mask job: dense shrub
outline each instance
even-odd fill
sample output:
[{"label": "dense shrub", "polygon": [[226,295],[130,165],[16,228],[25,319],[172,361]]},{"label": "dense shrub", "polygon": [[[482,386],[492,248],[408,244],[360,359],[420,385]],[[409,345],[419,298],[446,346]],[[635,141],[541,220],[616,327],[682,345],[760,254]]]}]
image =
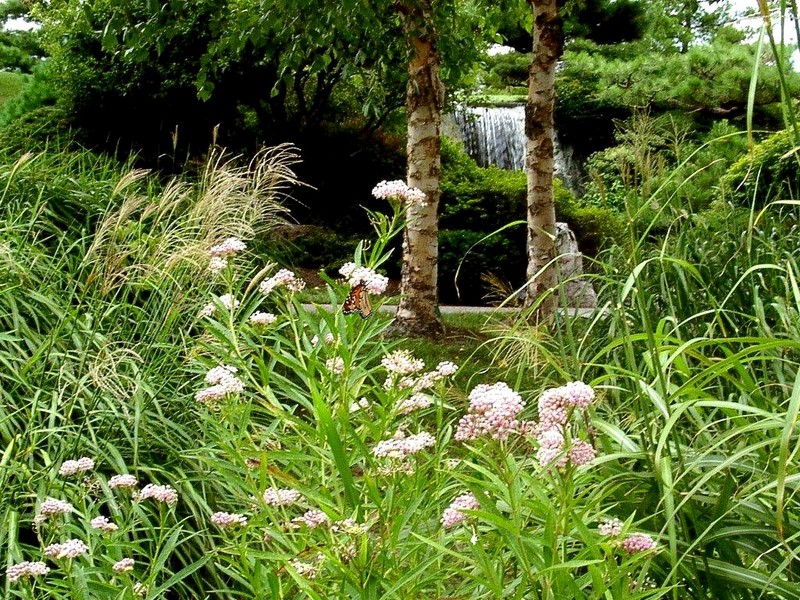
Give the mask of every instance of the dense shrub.
[{"label": "dense shrub", "polygon": [[772,135],[753,147],[752,152],[745,154],[729,168],[722,179],[722,197],[737,205],[762,207],[771,200],[788,197],[796,198],[800,184],[800,159],[796,152],[798,144],[793,133],[787,129]]},{"label": "dense shrub", "polygon": [[[527,184],[525,173],[521,171],[508,171],[495,167],[482,168],[462,150],[456,142],[445,139],[442,148],[442,199],[440,225],[440,258],[439,269],[442,300],[446,302],[457,300],[453,283],[456,269],[463,259],[457,284],[462,302],[478,302],[489,292],[488,285],[481,280],[481,275],[489,272],[516,287],[524,283],[526,262],[526,229],[523,224],[500,232],[484,241],[479,240],[513,222],[526,220]],[[576,234],[581,251],[592,256],[611,243],[620,239],[623,227],[620,218],[612,211],[601,207],[582,205],[557,178],[554,183],[557,220],[567,222]],[[467,255],[467,251],[477,242],[481,242]]]}]

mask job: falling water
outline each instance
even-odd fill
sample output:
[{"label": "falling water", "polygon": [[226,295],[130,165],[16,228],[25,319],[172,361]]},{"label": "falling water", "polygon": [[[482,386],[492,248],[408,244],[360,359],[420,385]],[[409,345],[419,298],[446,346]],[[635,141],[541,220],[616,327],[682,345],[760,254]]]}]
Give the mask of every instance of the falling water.
[{"label": "falling water", "polygon": [[[458,133],[468,154],[481,166],[497,165],[502,168],[512,170],[520,170],[524,168],[525,160],[526,138],[524,128],[524,105],[504,107],[459,107],[453,116]],[[572,158],[571,148],[562,147],[556,135],[554,149],[555,175],[560,177],[571,189],[574,185],[577,177],[577,169]]]}]

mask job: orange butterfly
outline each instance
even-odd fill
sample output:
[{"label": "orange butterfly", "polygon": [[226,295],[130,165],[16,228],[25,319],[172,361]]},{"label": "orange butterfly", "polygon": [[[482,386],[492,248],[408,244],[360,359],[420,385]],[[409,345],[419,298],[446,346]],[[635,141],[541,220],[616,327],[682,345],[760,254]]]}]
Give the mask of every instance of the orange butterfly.
[{"label": "orange butterfly", "polygon": [[366,286],[362,281],[352,288],[344,302],[342,309],[344,315],[357,313],[364,319],[368,318],[372,312],[372,308],[370,303]]}]

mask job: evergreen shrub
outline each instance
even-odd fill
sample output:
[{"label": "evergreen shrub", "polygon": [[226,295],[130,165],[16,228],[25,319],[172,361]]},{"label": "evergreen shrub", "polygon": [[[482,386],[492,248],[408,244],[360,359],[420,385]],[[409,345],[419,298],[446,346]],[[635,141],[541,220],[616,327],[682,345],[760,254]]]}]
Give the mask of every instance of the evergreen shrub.
[{"label": "evergreen shrub", "polygon": [[796,152],[798,145],[793,133],[787,129],[773,134],[754,146],[751,152],[744,155],[729,168],[722,179],[722,197],[737,205],[762,207],[772,200],[790,197],[796,198],[800,183],[800,157]]}]

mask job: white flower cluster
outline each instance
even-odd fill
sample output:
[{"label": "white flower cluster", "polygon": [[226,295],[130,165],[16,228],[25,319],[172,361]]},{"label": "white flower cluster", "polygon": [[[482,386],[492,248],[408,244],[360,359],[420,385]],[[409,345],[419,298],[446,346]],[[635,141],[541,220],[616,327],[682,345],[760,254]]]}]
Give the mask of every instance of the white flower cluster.
[{"label": "white flower cluster", "polygon": [[54,516],[72,513],[74,509],[73,505],[68,502],[49,497],[40,505],[40,514],[43,516]]},{"label": "white flower cluster", "polygon": [[385,356],[381,360],[381,364],[389,373],[397,375],[408,375],[418,372],[424,368],[424,361],[413,356],[409,350],[396,350]]},{"label": "white flower cluster", "polygon": [[395,198],[408,203],[419,203],[425,206],[426,197],[425,193],[416,188],[411,188],[402,180],[385,181],[385,180],[378,183],[372,190],[372,195],[377,199],[386,199]]},{"label": "white flower cluster", "polygon": [[50,568],[44,562],[40,561],[33,562],[25,561],[9,567],[6,571],[6,574],[8,582],[13,584],[23,578],[28,577],[44,576],[50,572]]},{"label": "white flower cluster", "polygon": [[228,265],[228,258],[241,251],[246,249],[245,243],[235,237],[229,237],[220,244],[212,246],[208,253],[210,258],[208,268],[214,275],[219,273]]},{"label": "white flower cluster", "polygon": [[415,454],[435,444],[435,440],[431,434],[426,432],[421,432],[417,434],[408,436],[399,432],[393,439],[380,441],[373,449],[374,456],[381,458],[385,457],[399,459],[404,459],[408,456]]},{"label": "white flower cluster", "polygon": [[287,269],[282,269],[270,278],[265,280],[260,283],[259,288],[263,294],[267,295],[277,288],[283,286],[287,288],[291,292],[297,292],[302,291],[305,287],[305,282],[297,277],[294,273]]},{"label": "white flower cluster", "polygon": [[62,559],[66,558],[71,559],[81,556],[87,553],[89,548],[83,541],[76,539],[70,539],[65,542],[52,544],[46,547],[43,552],[48,557],[56,559]]},{"label": "white flower cluster", "polygon": [[274,324],[277,320],[277,316],[272,313],[260,311],[258,311],[249,316],[249,322],[254,325],[264,327]]},{"label": "white flower cluster", "polygon": [[148,484],[138,493],[137,498],[139,500],[151,499],[171,505],[177,503],[178,497],[176,490],[169,485]]},{"label": "white flower cluster", "polygon": [[247,517],[241,514],[224,512],[221,511],[213,513],[210,518],[211,522],[221,528],[230,528],[236,526],[246,526],[248,521]]},{"label": "white flower cluster", "polygon": [[326,513],[316,509],[312,509],[304,513],[302,516],[294,518],[291,522],[304,525],[308,528],[313,529],[328,524],[330,520]]},{"label": "white flower cluster", "polygon": [[293,504],[299,500],[301,496],[300,492],[294,489],[282,488],[278,488],[270,487],[263,494],[263,499],[266,504],[272,506],[285,506]]},{"label": "white flower cluster", "polygon": [[408,398],[406,398],[400,401],[397,406],[397,410],[398,414],[404,415],[414,411],[426,408],[432,405],[433,401],[429,396],[421,393],[417,393]]},{"label": "white flower cluster", "polygon": [[335,374],[339,375],[343,373],[345,365],[342,357],[337,356],[331,359],[327,359],[325,365],[327,370]]},{"label": "white flower cluster", "polygon": [[116,524],[110,521],[107,517],[103,516],[97,516],[91,520],[90,524],[92,528],[100,530],[105,533],[111,533],[115,532],[120,528]]},{"label": "white flower cluster", "polygon": [[213,246],[209,251],[209,257],[218,257],[227,258],[237,253],[246,249],[246,243],[235,237],[229,237],[221,243]]},{"label": "white flower cluster", "polygon": [[95,463],[93,459],[86,457],[82,457],[77,460],[67,460],[63,462],[59,470],[59,476],[70,476],[78,473],[90,471],[94,469]]},{"label": "white flower cluster", "polygon": [[351,287],[361,284],[365,285],[368,292],[378,295],[385,293],[389,281],[388,277],[379,274],[370,268],[359,266],[352,262],[347,262],[339,269],[339,273],[345,278]]},{"label": "white flower cluster", "polygon": [[209,387],[202,389],[195,394],[195,400],[201,403],[208,405],[220,400],[229,395],[242,393],[244,390],[244,383],[235,375],[239,370],[235,367],[226,365],[223,365],[212,368],[206,375],[205,380]]},{"label": "white flower cluster", "polygon": [[132,488],[137,486],[138,482],[136,477],[132,475],[128,474],[120,474],[110,477],[108,484],[110,489],[121,488]]},{"label": "white flower cluster", "polygon": [[135,563],[134,559],[130,558],[124,558],[112,565],[112,570],[116,572],[128,572],[133,570]]},{"label": "white flower cluster", "polygon": [[[240,305],[240,301],[231,294],[225,294],[219,297],[219,301],[226,310],[231,311],[237,309]],[[213,303],[208,303],[200,312],[200,317],[209,317],[215,314],[217,306]]]}]

